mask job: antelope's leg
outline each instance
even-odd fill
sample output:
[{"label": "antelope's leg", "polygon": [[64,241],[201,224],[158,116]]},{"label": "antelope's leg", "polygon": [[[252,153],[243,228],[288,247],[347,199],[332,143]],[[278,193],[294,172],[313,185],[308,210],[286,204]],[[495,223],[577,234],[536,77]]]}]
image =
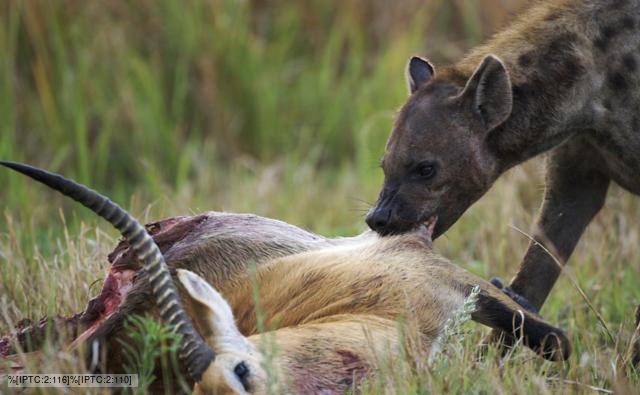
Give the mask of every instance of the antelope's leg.
[{"label": "antelope's leg", "polygon": [[466,297],[476,285],[480,287],[480,292],[476,305],[476,309],[472,314],[472,319],[475,321],[506,333],[516,338],[521,338],[524,344],[543,356],[545,359],[558,360],[568,359],[570,352],[570,343],[563,331],[547,323],[539,316],[528,311],[514,301],[492,284],[468,272],[456,267],[447,269],[447,274],[452,287],[452,292],[462,292]]},{"label": "antelope's leg", "polygon": [[521,307],[497,290],[497,294],[489,293],[481,290],[475,311],[472,315],[472,319],[483,324],[511,335],[516,338],[522,338],[523,343],[547,359],[554,360],[564,360],[568,358],[570,353],[570,343],[563,331],[549,324],[540,318]]}]

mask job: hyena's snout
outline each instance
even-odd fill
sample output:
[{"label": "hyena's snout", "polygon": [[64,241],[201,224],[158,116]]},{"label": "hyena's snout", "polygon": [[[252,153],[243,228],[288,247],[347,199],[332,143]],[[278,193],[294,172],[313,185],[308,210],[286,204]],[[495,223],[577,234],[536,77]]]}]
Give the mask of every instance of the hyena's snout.
[{"label": "hyena's snout", "polygon": [[393,234],[400,234],[408,232],[418,227],[421,221],[421,214],[412,207],[397,194],[388,198],[380,198],[374,207],[368,213],[366,219],[367,225],[374,231],[383,236]]},{"label": "hyena's snout", "polygon": [[391,208],[387,205],[383,206],[378,204],[371,209],[368,213],[366,217],[366,222],[369,227],[374,231],[380,234],[388,233],[386,230],[391,218]]}]

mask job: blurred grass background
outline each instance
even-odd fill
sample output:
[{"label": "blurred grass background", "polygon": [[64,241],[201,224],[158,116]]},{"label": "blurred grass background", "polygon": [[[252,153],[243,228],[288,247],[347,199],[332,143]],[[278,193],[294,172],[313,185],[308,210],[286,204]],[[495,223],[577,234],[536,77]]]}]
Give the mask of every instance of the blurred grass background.
[{"label": "blurred grass background", "polygon": [[[88,2],[77,0],[58,2],[8,0],[0,4],[0,73],[0,155],[4,158],[32,163],[64,174],[96,187],[122,202],[142,190],[146,201],[175,195],[201,178],[197,196],[210,195],[203,209],[225,206],[212,196],[231,187],[233,170],[260,173],[268,169],[288,179],[302,167],[327,174],[347,169],[365,184],[377,184],[380,174],[375,170],[396,109],[406,96],[403,75],[405,59],[413,53],[427,54],[437,63],[455,58],[494,29],[521,1],[403,1],[397,2],[354,0],[289,2],[281,1],[194,0],[182,2],[173,0]],[[31,215],[43,201],[25,198],[32,193],[31,185],[2,171],[0,199],[10,207]],[[375,192],[358,197],[371,201]]]},{"label": "blurred grass background", "polygon": [[[281,0],[155,0],[65,1],[7,0],[0,2],[0,158],[30,163],[71,177],[100,190],[145,220],[208,210],[251,212],[278,218],[326,235],[352,235],[364,229],[364,214],[376,197],[382,178],[378,163],[396,111],[405,99],[404,65],[410,54],[425,55],[438,66],[455,60],[509,21],[510,17],[528,4],[527,0],[357,0],[296,2]],[[459,368],[474,379],[459,387],[447,376],[433,388],[474,390],[473,384],[502,391],[545,392],[566,378],[609,388],[627,388],[616,369],[616,359],[625,347],[632,330],[632,310],[640,298],[638,286],[640,231],[634,220],[640,213],[640,201],[614,187],[605,210],[594,222],[580,244],[569,269],[608,323],[617,343],[609,342],[581,297],[563,276],[542,313],[547,319],[567,330],[574,341],[574,356],[567,366],[554,367],[549,380],[548,365],[535,358],[513,372],[532,376],[520,390],[515,379],[505,379],[500,368],[469,372],[468,357]],[[0,171],[0,294],[2,309],[0,328],[5,332],[13,322],[26,316],[35,320],[44,314],[77,312],[98,289],[94,282],[103,278],[107,254],[115,244],[115,233],[89,213],[29,180],[4,170]],[[510,226],[529,231],[542,195],[542,159],[537,159],[508,173],[436,246],[439,252],[481,276],[513,276],[528,241]],[[563,390],[580,392],[581,386],[567,385]]]}]

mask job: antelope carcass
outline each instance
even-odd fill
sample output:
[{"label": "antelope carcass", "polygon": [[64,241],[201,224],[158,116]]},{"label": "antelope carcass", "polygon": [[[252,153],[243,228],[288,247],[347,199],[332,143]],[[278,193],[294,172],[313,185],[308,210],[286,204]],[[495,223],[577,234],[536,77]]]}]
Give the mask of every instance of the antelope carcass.
[{"label": "antelope carcass", "polygon": [[[291,393],[339,393],[358,388],[359,383],[377,371],[381,362],[393,360],[405,345],[398,328],[399,319],[416,330],[419,345],[428,354],[436,350],[438,339],[445,325],[476,285],[481,289],[472,320],[512,333],[544,357],[555,360],[568,358],[570,344],[562,332],[519,306],[497,288],[433,253],[431,246],[432,222],[404,235],[383,237],[368,233],[352,238],[326,239],[282,222],[252,215],[209,213],[191,217],[179,217],[149,225],[146,230],[123,210],[97,193],[62,177],[25,165],[2,162],[82,203],[106,219],[122,232],[126,240],[110,255],[112,265],[101,294],[90,302],[85,311],[70,323],[63,320],[61,326],[75,328],[75,343],[102,344],[101,351],[108,354],[106,371],[119,372],[123,362],[116,339],[126,338],[123,327],[124,319],[131,314],[153,313],[184,336],[179,355],[196,391],[203,393],[266,393],[267,375],[264,370],[263,339],[273,339],[277,353],[271,364],[274,373]],[[260,336],[256,307],[273,336]],[[169,270],[177,270],[181,292],[175,286]]]}]

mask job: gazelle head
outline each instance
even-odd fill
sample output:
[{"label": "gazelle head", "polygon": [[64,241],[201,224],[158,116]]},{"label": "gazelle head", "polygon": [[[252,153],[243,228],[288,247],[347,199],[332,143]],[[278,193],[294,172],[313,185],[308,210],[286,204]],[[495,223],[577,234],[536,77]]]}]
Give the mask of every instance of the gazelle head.
[{"label": "gazelle head", "polygon": [[124,236],[137,256],[144,264],[157,308],[164,323],[171,326],[174,331],[182,335],[179,356],[189,375],[196,383],[195,393],[231,394],[264,393],[265,375],[260,367],[258,356],[246,339],[237,331],[231,311],[224,299],[205,282],[193,273],[181,272],[181,281],[199,311],[196,318],[205,334],[206,342],[195,329],[183,306],[160,249],[142,225],[126,211],[101,194],[78,183],[51,172],[23,164],[0,160],[0,164],[24,174],[77,201],[108,221]]},{"label": "gazelle head", "polygon": [[236,326],[231,308],[221,295],[199,276],[187,270],[178,269],[178,277],[180,282],[186,290],[187,297],[186,301],[191,307],[193,320],[203,336],[205,341],[216,353],[216,358],[203,373],[201,380],[194,386],[194,394],[255,394],[266,393],[266,374],[261,365],[262,361],[261,355],[247,339],[239,331]]}]

